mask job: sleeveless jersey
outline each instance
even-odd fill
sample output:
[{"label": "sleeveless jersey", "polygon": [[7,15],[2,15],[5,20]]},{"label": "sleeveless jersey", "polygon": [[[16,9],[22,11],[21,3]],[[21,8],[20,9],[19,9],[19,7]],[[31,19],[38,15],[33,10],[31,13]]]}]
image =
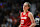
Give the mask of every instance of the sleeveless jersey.
[{"label": "sleeveless jersey", "polygon": [[20,24],[21,22],[21,27],[29,27],[31,25],[31,21],[29,17],[28,16],[29,11],[24,15],[22,14],[25,12],[22,12],[21,17],[21,21]]}]

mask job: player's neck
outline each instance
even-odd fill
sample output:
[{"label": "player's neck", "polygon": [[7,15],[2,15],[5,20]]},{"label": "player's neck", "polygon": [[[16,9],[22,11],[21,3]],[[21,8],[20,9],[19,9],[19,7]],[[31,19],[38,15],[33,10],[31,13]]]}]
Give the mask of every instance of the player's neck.
[{"label": "player's neck", "polygon": [[24,9],[24,13],[27,13],[29,11],[27,10],[25,11]]}]

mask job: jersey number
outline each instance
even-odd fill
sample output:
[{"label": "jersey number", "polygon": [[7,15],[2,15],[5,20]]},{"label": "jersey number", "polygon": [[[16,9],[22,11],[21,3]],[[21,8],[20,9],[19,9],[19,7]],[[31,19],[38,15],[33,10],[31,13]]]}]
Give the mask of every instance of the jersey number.
[{"label": "jersey number", "polygon": [[[21,17],[21,19],[27,19],[27,17]],[[24,24],[24,20],[21,20],[21,24]]]},{"label": "jersey number", "polygon": [[24,24],[24,20],[21,20],[21,24]]}]

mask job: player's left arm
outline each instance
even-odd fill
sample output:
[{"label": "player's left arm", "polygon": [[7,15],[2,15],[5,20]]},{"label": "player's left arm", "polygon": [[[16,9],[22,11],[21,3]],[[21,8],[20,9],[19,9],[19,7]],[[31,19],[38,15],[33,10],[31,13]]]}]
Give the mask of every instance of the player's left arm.
[{"label": "player's left arm", "polygon": [[29,27],[35,27],[36,25],[35,20],[32,13],[30,12],[29,11],[28,16],[30,19],[32,23]]}]

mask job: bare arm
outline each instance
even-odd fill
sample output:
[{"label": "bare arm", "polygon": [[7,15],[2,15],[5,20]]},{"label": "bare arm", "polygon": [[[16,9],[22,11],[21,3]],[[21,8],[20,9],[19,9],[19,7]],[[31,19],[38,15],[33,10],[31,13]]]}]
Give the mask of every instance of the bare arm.
[{"label": "bare arm", "polygon": [[[17,27],[21,27],[21,22],[20,20],[20,25]],[[23,13],[20,13],[20,17],[21,19],[21,14]]]},{"label": "bare arm", "polygon": [[36,25],[33,15],[30,11],[28,15],[28,16],[30,19],[32,23],[29,27],[35,27]]}]

